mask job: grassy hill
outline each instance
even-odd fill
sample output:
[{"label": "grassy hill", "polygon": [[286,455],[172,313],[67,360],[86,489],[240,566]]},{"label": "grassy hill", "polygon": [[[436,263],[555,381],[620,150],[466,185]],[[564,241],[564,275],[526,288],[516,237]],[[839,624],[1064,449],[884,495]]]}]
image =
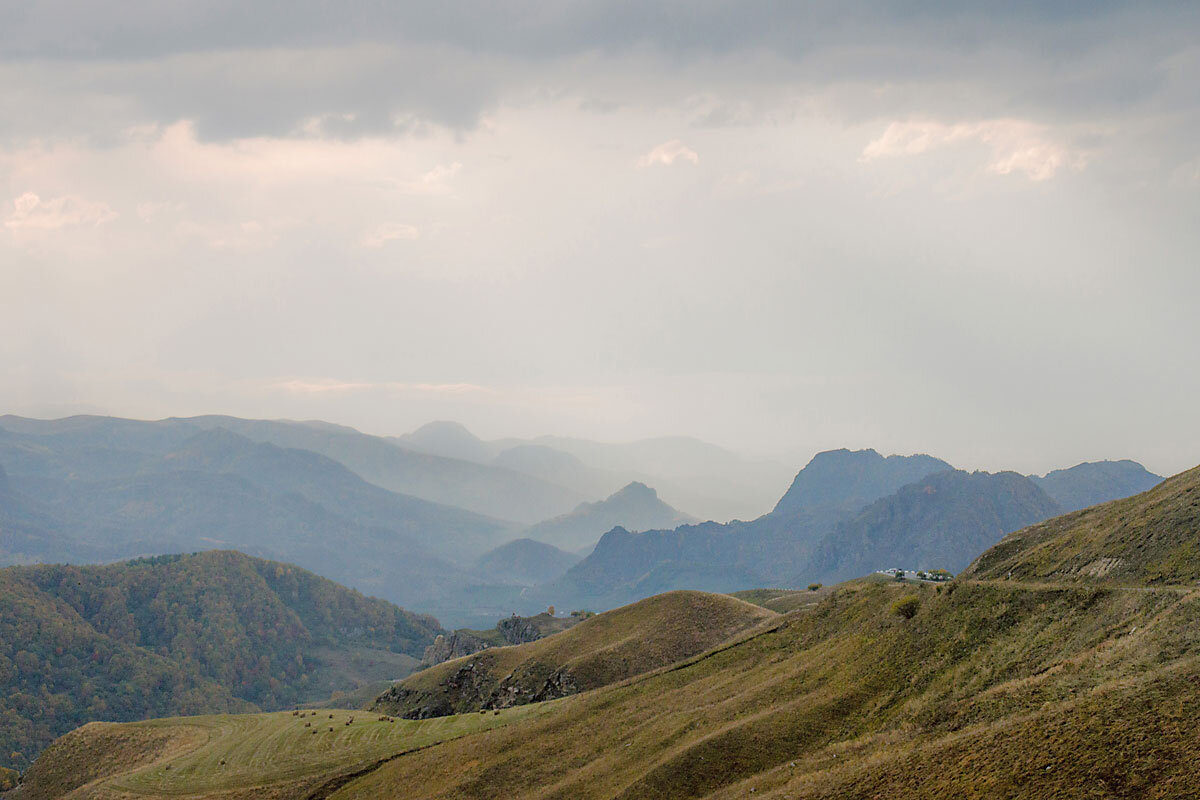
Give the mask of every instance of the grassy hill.
[{"label": "grassy hill", "polygon": [[[667,665],[547,703],[521,706],[530,716],[508,725],[385,756],[349,777],[342,761],[325,773],[335,782],[317,796],[347,800],[418,794],[423,798],[581,798],[585,800],[782,798],[1176,798],[1196,795],[1195,763],[1200,754],[1200,590],[1189,553],[1200,536],[1200,468],[1175,477],[1143,495],[1068,515],[1009,536],[951,584],[933,585],[857,580],[818,591],[818,601],[767,619],[721,646],[688,656],[667,652]],[[621,676],[626,662],[671,633],[631,620],[602,633],[585,625],[618,617],[605,613],[558,636],[492,654],[561,646],[560,657],[584,656],[585,647],[560,644],[587,633],[592,653],[618,656],[596,662],[595,675]],[[52,750],[38,769],[82,780],[101,758],[57,759]],[[162,790],[116,788],[114,776],[91,797],[163,796]],[[528,662],[518,659],[483,674],[506,677]],[[490,712],[443,718],[446,724],[493,718]],[[274,793],[277,799],[310,797],[307,789]],[[217,768],[209,762],[196,779],[209,782]],[[1116,560],[1115,567],[1084,569],[1100,559]],[[253,770],[238,783],[239,788],[259,780]],[[219,796],[202,788],[196,796]]]},{"label": "grassy hill", "polygon": [[419,721],[385,719],[361,712],[325,709],[306,710],[303,717],[289,712],[241,715],[216,715],[161,719],[129,724],[91,723],[58,740],[28,773],[12,800],[55,800],[59,798],[128,797],[220,797],[229,800],[323,796],[354,775],[391,758],[478,731],[497,728],[541,713],[541,708],[524,708],[492,714]]},{"label": "grassy hill", "polygon": [[511,706],[551,699],[607,685],[670,664],[717,645],[738,633],[775,616],[771,611],[731,597],[695,592],[673,592],[588,618],[563,632],[521,645],[490,649],[432,667],[407,678],[380,697],[372,709],[411,718],[422,718]]},{"label": "grassy hill", "polygon": [[1200,582],[1200,466],[1168,479],[1147,492],[1062,516],[1012,534],[975,561],[965,573],[965,577],[1117,583],[1127,585],[1193,584]]},{"label": "grassy hill", "polygon": [[277,708],[412,671],[424,649],[441,631],[434,619],[411,614],[384,601],[366,597],[296,567],[228,552],[212,551],[190,556],[168,556],[97,567],[50,566],[10,567],[0,572],[0,763],[24,767],[53,738],[89,720],[130,720],[174,714]]}]

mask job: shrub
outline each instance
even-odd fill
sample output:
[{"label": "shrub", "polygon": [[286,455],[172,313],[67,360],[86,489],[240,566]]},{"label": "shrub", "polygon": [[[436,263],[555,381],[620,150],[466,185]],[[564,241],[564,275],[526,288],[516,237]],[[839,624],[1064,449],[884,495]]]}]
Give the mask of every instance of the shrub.
[{"label": "shrub", "polygon": [[918,595],[908,595],[897,600],[892,604],[891,609],[892,613],[905,619],[910,619],[915,616],[919,608],[920,602]]},{"label": "shrub", "polygon": [[822,584],[818,583],[810,583],[807,587],[809,591],[816,591],[821,588]]}]

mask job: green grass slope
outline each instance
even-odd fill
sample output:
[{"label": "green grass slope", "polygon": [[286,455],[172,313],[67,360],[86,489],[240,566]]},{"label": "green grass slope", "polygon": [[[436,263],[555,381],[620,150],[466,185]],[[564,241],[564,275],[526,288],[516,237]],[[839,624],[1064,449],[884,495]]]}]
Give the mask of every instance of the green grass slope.
[{"label": "green grass slope", "polygon": [[374,709],[411,718],[425,718],[537,702],[607,685],[678,661],[718,645],[741,632],[775,616],[774,612],[732,597],[697,592],[681,591],[657,596],[589,618],[562,632],[518,646],[494,648],[435,666],[407,678],[379,697]]},{"label": "green grass slope", "polygon": [[1200,466],[1168,479],[1144,493],[1062,516],[1012,533],[977,559],[964,573],[963,577],[1102,582],[1132,585],[1200,583]]}]

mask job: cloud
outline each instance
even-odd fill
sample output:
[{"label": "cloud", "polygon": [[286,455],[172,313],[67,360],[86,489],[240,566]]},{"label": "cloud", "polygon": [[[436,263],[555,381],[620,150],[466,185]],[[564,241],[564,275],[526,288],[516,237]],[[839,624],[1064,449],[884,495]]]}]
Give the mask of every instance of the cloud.
[{"label": "cloud", "polygon": [[679,139],[674,139],[657,146],[638,160],[638,167],[643,168],[659,165],[669,166],[678,160],[688,161],[694,165],[699,163],[699,157],[697,153],[683,144]]},{"label": "cloud", "polygon": [[14,212],[3,222],[5,227],[16,230],[55,230],[68,227],[89,225],[97,226],[115,219],[118,214],[105,204],[90,202],[80,197],[71,195],[52,198],[44,200],[32,192],[26,192],[13,201]]},{"label": "cloud", "polygon": [[364,237],[361,245],[368,248],[382,248],[387,242],[402,240],[416,240],[420,234],[419,229],[412,225],[401,223],[384,223],[376,228],[373,232]]},{"label": "cloud", "polygon": [[861,154],[861,161],[868,162],[879,159],[921,155],[931,151],[964,143],[984,144],[991,151],[987,166],[990,171],[1002,175],[1021,173],[1034,182],[1051,179],[1064,165],[1081,170],[1086,162],[1085,157],[1055,140],[1045,126],[1024,120],[1000,119],[954,123],[920,119],[891,122],[880,136],[868,143]]},{"label": "cloud", "polygon": [[495,391],[489,387],[470,383],[427,383],[401,384],[392,383],[391,387],[399,389],[409,389],[427,393],[460,395],[465,394],[491,394]]},{"label": "cloud", "polygon": [[333,379],[322,379],[314,381],[293,380],[282,381],[272,384],[272,388],[279,389],[289,393],[304,394],[321,394],[354,392],[375,388],[377,384],[367,383],[358,383],[338,381]]},{"label": "cloud", "polygon": [[269,387],[290,393],[307,395],[336,394],[381,390],[394,393],[415,392],[430,394],[462,395],[473,394],[494,394],[495,390],[490,387],[472,383],[462,382],[453,383],[405,382],[390,381],[378,382],[350,382],[329,378],[319,379],[293,379],[271,383]]}]

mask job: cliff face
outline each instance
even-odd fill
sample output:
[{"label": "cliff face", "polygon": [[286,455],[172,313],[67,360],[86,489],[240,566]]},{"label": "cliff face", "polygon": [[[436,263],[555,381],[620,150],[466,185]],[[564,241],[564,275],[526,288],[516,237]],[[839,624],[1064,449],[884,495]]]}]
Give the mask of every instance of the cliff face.
[{"label": "cliff face", "polygon": [[488,643],[466,630],[460,630],[452,633],[448,636],[439,634],[431,645],[425,648],[421,663],[423,667],[432,666],[443,662],[475,653],[488,647]]},{"label": "cliff face", "polygon": [[545,612],[529,617],[512,616],[501,620],[493,629],[487,630],[458,629],[448,636],[438,635],[433,644],[425,649],[422,664],[427,667],[480,652],[489,648],[523,644],[539,640],[544,637],[571,627],[586,617],[576,614],[569,617],[558,617]]}]

